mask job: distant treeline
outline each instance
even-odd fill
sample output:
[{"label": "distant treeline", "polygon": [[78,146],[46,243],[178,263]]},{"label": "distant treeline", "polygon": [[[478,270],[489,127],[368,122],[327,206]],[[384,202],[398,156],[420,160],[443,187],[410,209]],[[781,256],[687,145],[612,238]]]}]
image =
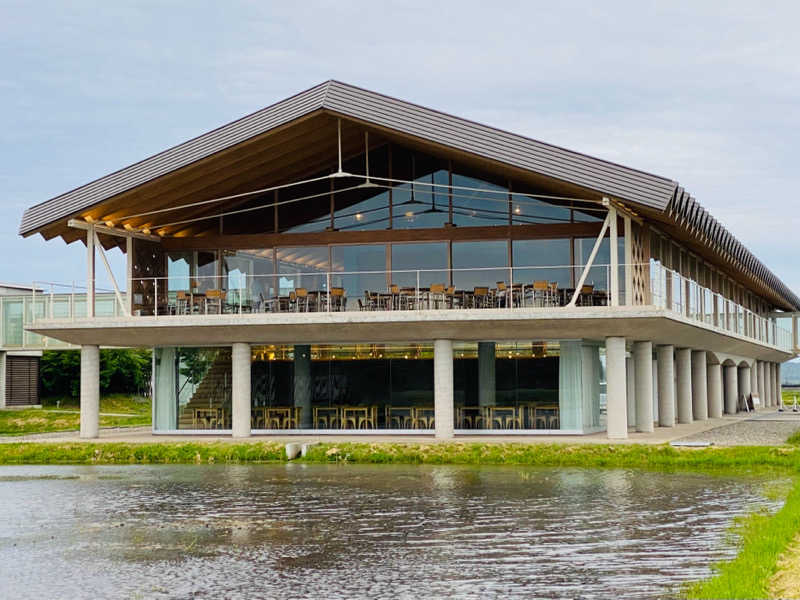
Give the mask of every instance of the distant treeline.
[{"label": "distant treeline", "polygon": [[[100,351],[100,394],[116,394],[147,395],[149,391],[152,364],[150,349],[109,349]],[[63,351],[44,351],[40,363],[41,393],[43,397],[78,397],[80,390],[80,352],[76,350],[65,350]]]}]

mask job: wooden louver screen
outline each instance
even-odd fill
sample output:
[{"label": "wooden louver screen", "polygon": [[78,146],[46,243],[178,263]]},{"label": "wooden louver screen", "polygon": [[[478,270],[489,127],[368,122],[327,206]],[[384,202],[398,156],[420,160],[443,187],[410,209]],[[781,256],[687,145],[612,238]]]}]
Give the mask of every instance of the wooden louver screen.
[{"label": "wooden louver screen", "polygon": [[39,358],[23,356],[6,356],[6,377],[5,396],[6,406],[35,405],[39,404]]}]

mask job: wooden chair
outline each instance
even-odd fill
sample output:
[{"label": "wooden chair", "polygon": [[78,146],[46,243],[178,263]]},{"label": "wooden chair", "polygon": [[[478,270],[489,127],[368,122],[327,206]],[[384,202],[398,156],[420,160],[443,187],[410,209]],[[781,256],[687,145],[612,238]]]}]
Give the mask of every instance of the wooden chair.
[{"label": "wooden chair", "polygon": [[473,308],[487,308],[489,305],[489,287],[474,287],[473,294]]},{"label": "wooden chair", "polygon": [[388,406],[385,407],[385,422],[387,428],[406,429],[411,429],[413,426],[413,407],[404,407]]},{"label": "wooden chair", "polygon": [[399,290],[398,302],[400,310],[414,310],[417,305],[416,288],[404,287]]},{"label": "wooden chair", "polygon": [[364,413],[359,415],[357,426],[358,429],[377,429],[377,406],[373,406],[365,407]]},{"label": "wooden chair", "polygon": [[429,294],[430,303],[433,303],[433,308],[437,309],[443,307],[445,304],[445,284],[431,284]]},{"label": "wooden chair", "polygon": [[206,291],[206,313],[217,314],[221,314],[222,312],[223,303],[226,297],[226,293],[224,290],[214,289],[210,289]]},{"label": "wooden chair", "polygon": [[313,417],[314,427],[318,429],[329,429],[338,428],[340,425],[340,415],[338,407],[315,407],[313,410]]},{"label": "wooden chair", "polygon": [[497,289],[496,287],[497,292],[495,296],[495,306],[497,307],[504,306],[508,307],[509,297],[508,289],[504,281],[496,281]]},{"label": "wooden chair", "polygon": [[[294,307],[296,312],[305,311],[303,312],[308,312],[309,308],[309,299],[308,290],[305,288],[296,288],[293,293],[295,297],[295,305]],[[290,292],[290,299],[292,295]]]},{"label": "wooden chair", "polygon": [[435,426],[435,409],[432,407],[415,407],[413,414],[413,428],[418,429],[433,429]]},{"label": "wooden chair", "polygon": [[452,285],[447,287],[444,294],[445,300],[445,306],[451,309],[455,308],[456,295],[455,292],[455,286]]},{"label": "wooden chair", "polygon": [[547,281],[540,280],[538,281],[534,281],[533,286],[533,300],[534,306],[543,307],[550,305],[550,289]]},{"label": "wooden chair", "polygon": [[594,285],[584,284],[581,288],[580,295],[581,305],[588,306],[594,306]]},{"label": "wooden chair", "polygon": [[176,314],[181,315],[189,313],[190,299],[189,294],[185,291],[176,291]]},{"label": "wooden chair", "polygon": [[331,311],[340,312],[345,309],[345,297],[344,299],[345,292],[344,288],[338,287],[332,287],[330,291],[330,295]]}]

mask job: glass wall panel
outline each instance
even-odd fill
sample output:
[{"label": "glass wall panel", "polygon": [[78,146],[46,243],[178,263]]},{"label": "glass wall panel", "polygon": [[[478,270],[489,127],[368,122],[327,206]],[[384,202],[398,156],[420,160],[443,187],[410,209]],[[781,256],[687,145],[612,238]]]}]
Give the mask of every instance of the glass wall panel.
[{"label": "glass wall panel", "polygon": [[168,289],[170,292],[179,291],[188,291],[190,288],[190,282],[193,272],[194,253],[190,251],[184,252],[168,252],[167,257]]},{"label": "glass wall panel", "polygon": [[318,247],[286,247],[277,249],[278,271],[280,275],[279,282],[279,295],[284,296],[298,289],[302,289],[308,292],[318,292],[327,291],[327,273],[329,269],[329,250],[327,246]]},{"label": "glass wall panel", "polygon": [[223,280],[225,287],[228,291],[227,298],[228,303],[235,307],[242,306],[243,310],[263,311],[267,305],[269,300],[278,295],[277,287],[278,277],[274,275],[273,249],[252,249],[225,252],[223,258]]},{"label": "glass wall panel", "polygon": [[565,290],[573,287],[571,275],[570,238],[558,239],[516,240],[512,242],[514,273],[514,281],[530,285],[535,281],[557,282],[558,289]]},{"label": "glass wall panel", "polygon": [[428,344],[346,344],[342,345],[311,345],[253,346],[252,373],[253,386],[252,408],[253,428],[260,429],[430,429],[434,427],[432,346]]},{"label": "glass wall panel", "polygon": [[460,429],[496,430],[511,429],[560,429],[560,420],[558,387],[559,383],[559,346],[558,342],[528,341],[498,342],[475,342],[454,344],[454,378],[455,428]]},{"label": "glass wall panel", "polygon": [[448,284],[448,244],[444,242],[430,243],[393,244],[391,262],[392,266],[391,283],[404,287],[415,287],[417,283],[417,270],[419,270],[419,287],[429,287],[433,284]]},{"label": "glass wall panel", "polygon": [[343,304],[342,308],[346,310],[358,310],[368,305],[365,296],[387,291],[386,256],[386,245],[372,245],[332,246],[331,251],[333,276],[331,283],[332,287],[342,287],[345,291]]},{"label": "glass wall panel", "polygon": [[231,429],[231,348],[207,348],[164,347],[154,349],[154,429],[158,431],[181,429],[189,430],[220,429]]},{"label": "glass wall panel", "polygon": [[464,175],[453,173],[453,223],[459,226],[480,226],[507,225],[509,221],[508,196],[507,188],[487,181]]},{"label": "glass wall panel", "polygon": [[3,313],[3,332],[4,336],[3,345],[10,346],[21,346],[23,342],[23,298],[13,299],[5,298],[2,303]]},{"label": "glass wall panel", "polygon": [[[582,300],[596,304],[606,304],[607,298],[610,258],[610,246],[609,237],[602,240],[601,245],[585,280],[584,286],[592,286],[592,296],[582,294]],[[577,284],[590,255],[597,238],[574,238],[575,249],[574,251],[575,261],[574,277]]]},{"label": "glass wall panel", "polygon": [[573,222],[600,222],[604,221],[607,215],[607,209],[596,203],[573,201]]},{"label": "glass wall panel", "polygon": [[198,251],[196,254],[196,275],[197,283],[195,291],[204,292],[210,289],[222,289],[222,282],[218,276],[218,253],[215,251]]},{"label": "glass wall panel", "polygon": [[512,194],[512,224],[559,223],[569,223],[571,219],[571,213],[570,208],[556,205],[537,198],[533,198],[520,194]]},{"label": "glass wall panel", "polygon": [[453,242],[452,247],[453,285],[459,290],[467,290],[471,291],[480,286],[494,289],[498,287],[498,282],[503,282],[508,286],[510,274],[508,267],[508,241],[502,240],[500,241],[472,242]]},{"label": "glass wall panel", "polygon": [[449,219],[449,208],[446,188],[437,187],[431,184],[448,185],[449,176],[447,171],[441,169],[415,179],[415,184],[406,183],[393,188],[393,229],[442,228]]},{"label": "glass wall panel", "polygon": [[[366,230],[385,229],[389,227],[389,191],[385,190],[370,198],[351,205],[336,209],[334,216],[334,227],[338,230],[344,231],[351,230]],[[337,197],[337,207],[340,199]]]}]

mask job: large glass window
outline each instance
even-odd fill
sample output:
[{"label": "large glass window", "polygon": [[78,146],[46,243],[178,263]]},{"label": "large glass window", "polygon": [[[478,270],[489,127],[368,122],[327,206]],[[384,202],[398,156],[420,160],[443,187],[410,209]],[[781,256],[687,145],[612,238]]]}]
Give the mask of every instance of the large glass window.
[{"label": "large glass window", "polygon": [[210,289],[222,289],[223,284],[218,275],[218,255],[216,251],[198,251],[196,254],[196,285],[197,291],[204,292]]},{"label": "large glass window", "polygon": [[175,291],[186,291],[190,289],[190,281],[193,271],[194,253],[190,251],[188,252],[171,252],[167,254],[168,271],[168,289],[170,292]]},{"label": "large glass window", "polygon": [[452,247],[453,285],[460,290],[472,290],[477,286],[495,288],[498,282],[509,283],[510,273],[508,269],[508,241],[502,240],[500,241],[474,242],[453,242]]},{"label": "large glass window", "polygon": [[507,225],[509,221],[508,214],[508,197],[507,188],[493,183],[465,175],[453,174],[453,223],[460,226],[480,226]]},{"label": "large glass window", "polygon": [[454,344],[454,403],[455,425],[457,429],[497,430],[514,429],[560,429],[559,382],[560,373],[559,343],[540,341],[522,341],[502,342],[486,341]]},{"label": "large glass window", "polygon": [[326,274],[329,270],[328,250],[327,246],[315,247],[286,247],[277,249],[279,281],[279,291],[282,296],[288,295],[292,291],[302,288],[308,292],[318,292],[327,290],[327,278]]},{"label": "large glass window", "polygon": [[530,285],[535,281],[556,282],[559,288],[572,288],[571,270],[569,266],[571,262],[570,255],[570,239],[557,239],[517,240],[512,242],[514,271],[514,280]]},{"label": "large glass window", "polygon": [[273,249],[254,249],[252,250],[241,250],[233,252],[225,252],[223,258],[223,280],[228,291],[228,302],[235,306],[241,304],[244,309],[261,311],[269,299],[278,295],[277,288],[278,277],[274,274]]},{"label": "large glass window", "polygon": [[[610,264],[610,242],[608,236],[602,240],[600,247],[587,276],[585,280],[585,285],[592,286],[596,290],[606,292],[608,291],[608,284]],[[592,251],[597,238],[575,238],[575,263],[576,263],[574,276],[577,283]]]},{"label": "large glass window", "polygon": [[[366,230],[385,229],[389,227],[389,193],[387,189],[374,196],[351,205],[336,209],[334,216],[334,227],[338,230],[344,231],[351,230]],[[337,206],[344,200],[337,197]]]},{"label": "large glass window", "polygon": [[415,183],[405,183],[393,188],[393,229],[442,228],[449,219],[449,210],[447,192],[447,187],[449,176],[447,171],[439,169],[420,177],[414,179]]},{"label": "large glass window", "polygon": [[158,431],[178,429],[200,430],[211,429],[231,429],[231,397],[232,389],[230,348],[204,348],[166,347],[155,349],[154,356],[155,368],[154,375],[154,429]]},{"label": "large glass window", "polygon": [[512,224],[535,224],[566,223],[570,222],[571,212],[569,208],[550,203],[540,199],[519,194],[512,194]]},{"label": "large glass window", "polygon": [[364,301],[366,295],[379,292],[385,292],[387,285],[386,262],[386,245],[345,245],[331,247],[332,267],[333,275],[331,283],[332,287],[341,287],[345,289],[344,306],[345,310],[356,310],[367,305]]},{"label": "large glass window", "polygon": [[392,245],[392,266],[391,283],[404,287],[415,287],[417,283],[417,275],[419,275],[419,287],[428,287],[432,284],[448,284],[448,244],[444,241],[434,243],[422,243],[396,244]]}]

